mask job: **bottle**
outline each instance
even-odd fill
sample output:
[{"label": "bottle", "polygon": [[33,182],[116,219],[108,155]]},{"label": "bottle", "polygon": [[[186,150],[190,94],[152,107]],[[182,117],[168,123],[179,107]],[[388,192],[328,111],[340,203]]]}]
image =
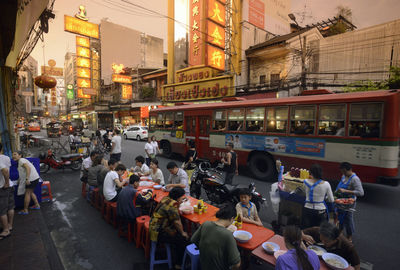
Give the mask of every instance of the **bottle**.
[{"label": "bottle", "polygon": [[295,167],[291,167],[290,171],[290,175],[291,177],[295,177]]},{"label": "bottle", "polygon": [[242,220],[241,215],[238,215],[237,220],[237,228],[240,229],[242,228]]},{"label": "bottle", "polygon": [[305,170],[304,169],[300,169],[300,179],[305,179]]}]

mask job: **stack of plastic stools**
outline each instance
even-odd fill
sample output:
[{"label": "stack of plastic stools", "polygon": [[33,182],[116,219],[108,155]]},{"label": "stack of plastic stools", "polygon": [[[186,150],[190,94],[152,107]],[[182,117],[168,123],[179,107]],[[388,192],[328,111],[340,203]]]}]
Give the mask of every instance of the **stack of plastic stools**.
[{"label": "stack of plastic stools", "polygon": [[82,182],[82,197],[85,198],[86,198],[87,194],[86,187],[86,183]]},{"label": "stack of plastic stools", "polygon": [[167,259],[161,260],[156,260],[155,257],[156,250],[157,246],[157,242],[152,241],[151,243],[150,260],[150,270],[152,270],[154,269],[154,265],[168,263],[169,267],[169,269],[172,269],[172,258],[171,254],[170,245],[165,243],[165,246],[167,254]]},{"label": "stack of plastic stools", "polygon": [[53,199],[51,189],[50,182],[48,181],[44,181],[42,184],[42,201],[52,201]]},{"label": "stack of plastic stools", "polygon": [[[122,218],[119,222],[118,235],[120,237],[125,236],[123,237],[127,237],[129,243],[130,242],[133,240],[134,240],[134,233],[133,235],[134,229],[134,224],[123,219]],[[123,229],[123,225],[124,225],[127,224],[127,231],[126,233]]]},{"label": "stack of plastic stools", "polygon": [[191,261],[191,270],[197,270],[199,267],[200,257],[200,253],[196,245],[195,244],[191,244],[186,247],[185,251],[181,268],[184,270],[185,268],[186,255],[187,256],[189,256]]},{"label": "stack of plastic stools", "polygon": [[145,222],[148,221],[149,223],[150,219],[150,216],[145,215],[136,218],[135,238],[136,242],[136,247],[139,248],[140,246],[142,236],[142,232]]}]

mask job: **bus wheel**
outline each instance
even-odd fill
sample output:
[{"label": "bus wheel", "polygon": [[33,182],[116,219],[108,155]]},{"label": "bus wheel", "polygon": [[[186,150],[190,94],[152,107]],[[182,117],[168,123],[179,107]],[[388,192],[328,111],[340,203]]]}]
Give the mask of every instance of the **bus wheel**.
[{"label": "bus wheel", "polygon": [[276,181],[276,171],[275,164],[273,158],[265,154],[259,153],[257,153],[253,155],[252,156],[249,163],[250,170],[255,178],[256,178],[263,181]]},{"label": "bus wheel", "polygon": [[165,157],[170,158],[172,155],[172,148],[170,143],[168,142],[163,142],[161,145],[163,153],[163,154]]}]

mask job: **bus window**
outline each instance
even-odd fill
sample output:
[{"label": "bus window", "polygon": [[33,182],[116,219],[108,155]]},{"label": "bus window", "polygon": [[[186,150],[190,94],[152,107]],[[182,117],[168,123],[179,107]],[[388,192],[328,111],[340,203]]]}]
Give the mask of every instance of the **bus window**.
[{"label": "bus window", "polygon": [[183,129],[183,112],[176,112],[175,114],[175,118],[174,127],[177,129]]},{"label": "bus window", "polygon": [[315,106],[293,106],[291,109],[291,133],[302,135],[307,135],[314,134],[315,120]]},{"label": "bus window", "polygon": [[345,136],[345,105],[320,105],[319,115],[318,134],[321,135]]},{"label": "bus window", "polygon": [[228,130],[233,131],[242,131],[243,129],[243,123],[244,119],[245,109],[241,109],[237,108],[239,109],[234,109],[228,110]]},{"label": "bus window", "polygon": [[163,128],[164,126],[164,119],[163,119],[164,117],[162,113],[159,113],[157,116],[157,120],[156,127],[159,128]]},{"label": "bus window", "polygon": [[287,124],[288,112],[288,107],[269,107],[271,108],[267,108],[267,132],[282,133],[286,133]]},{"label": "bus window", "polygon": [[213,129],[215,130],[222,131],[226,130],[226,112],[225,110],[221,110],[219,111],[215,111],[213,115]]},{"label": "bus window", "polygon": [[264,131],[264,119],[265,109],[263,108],[248,108],[246,112],[246,131],[260,132]]},{"label": "bus window", "polygon": [[351,104],[350,111],[350,117],[349,136],[359,136],[369,138],[376,138],[380,137],[380,126],[382,115],[382,103],[366,103],[364,104]]},{"label": "bus window", "polygon": [[167,112],[165,115],[165,128],[171,128],[173,127],[174,119],[174,113],[172,112]]},{"label": "bus window", "polygon": [[152,130],[156,127],[156,117],[154,116],[150,116],[150,120],[149,125],[150,123],[149,129]]}]

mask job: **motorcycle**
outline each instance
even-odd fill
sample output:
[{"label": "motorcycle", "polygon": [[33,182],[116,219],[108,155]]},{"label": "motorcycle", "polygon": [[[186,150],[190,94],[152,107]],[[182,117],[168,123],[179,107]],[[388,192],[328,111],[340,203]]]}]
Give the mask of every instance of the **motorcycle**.
[{"label": "motorcycle", "polygon": [[50,148],[47,152],[47,156],[44,152],[39,155],[40,161],[40,173],[44,173],[48,172],[50,168],[59,169],[71,168],[72,170],[77,171],[81,169],[81,165],[83,161],[83,155],[78,153],[76,154],[72,154],[62,155],[59,160]]},{"label": "motorcycle", "polygon": [[243,185],[232,185],[226,184],[221,172],[222,166],[218,165],[216,168],[212,168],[210,163],[206,161],[199,161],[193,174],[190,189],[190,196],[198,198],[200,197],[202,188],[203,188],[206,194],[208,199],[212,202],[217,204],[221,204],[226,202],[230,202],[235,205],[239,202],[239,193],[240,189],[244,188],[248,188],[250,191],[252,196],[251,200],[255,205],[258,211],[259,211],[261,207],[266,201],[260,193],[256,192],[256,187],[254,183],[250,183],[249,186]]}]

